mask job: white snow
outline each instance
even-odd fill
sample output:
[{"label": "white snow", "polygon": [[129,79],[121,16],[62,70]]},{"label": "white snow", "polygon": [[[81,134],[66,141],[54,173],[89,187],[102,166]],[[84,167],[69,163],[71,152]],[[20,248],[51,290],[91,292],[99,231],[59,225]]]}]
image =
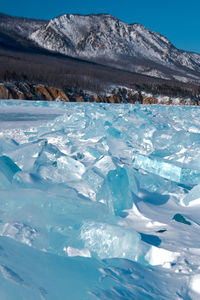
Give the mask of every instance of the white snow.
[{"label": "white snow", "polygon": [[194,276],[193,276],[190,283],[190,287],[192,290],[193,291],[199,295],[200,295],[200,275],[196,275]]},{"label": "white snow", "polygon": [[79,249],[68,246],[69,247],[64,247],[63,251],[67,253],[69,257],[74,257],[78,256],[87,257],[91,257],[90,251],[87,249]]},{"label": "white snow", "polygon": [[176,261],[176,260],[180,254],[181,253],[173,252],[169,251],[165,249],[159,248],[152,246],[148,253],[146,254],[145,258],[152,266],[161,265],[164,267],[169,268],[170,268],[170,264],[169,263]]}]

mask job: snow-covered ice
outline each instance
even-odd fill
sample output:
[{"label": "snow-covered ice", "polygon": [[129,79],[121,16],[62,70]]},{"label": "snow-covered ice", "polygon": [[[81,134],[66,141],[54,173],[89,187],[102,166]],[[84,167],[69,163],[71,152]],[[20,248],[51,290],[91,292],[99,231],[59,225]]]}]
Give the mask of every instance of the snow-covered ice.
[{"label": "snow-covered ice", "polygon": [[15,101],[0,101],[0,300],[39,299],[75,299],[115,299],[119,300],[146,299],[199,299],[200,265],[200,241],[199,237],[200,223],[200,120],[198,107],[146,106],[123,104],[71,103]]}]

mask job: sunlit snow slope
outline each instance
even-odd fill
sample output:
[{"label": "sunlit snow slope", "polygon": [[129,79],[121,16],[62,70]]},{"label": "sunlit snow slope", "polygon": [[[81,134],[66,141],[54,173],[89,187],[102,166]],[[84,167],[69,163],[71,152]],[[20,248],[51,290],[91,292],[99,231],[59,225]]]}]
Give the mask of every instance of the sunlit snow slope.
[{"label": "sunlit snow slope", "polygon": [[90,104],[0,101],[0,108],[0,300],[36,299],[56,300],[71,299],[75,300],[100,299],[132,300],[137,299],[200,299],[200,242],[199,238],[200,220],[200,124],[198,107],[143,106],[135,105]]}]

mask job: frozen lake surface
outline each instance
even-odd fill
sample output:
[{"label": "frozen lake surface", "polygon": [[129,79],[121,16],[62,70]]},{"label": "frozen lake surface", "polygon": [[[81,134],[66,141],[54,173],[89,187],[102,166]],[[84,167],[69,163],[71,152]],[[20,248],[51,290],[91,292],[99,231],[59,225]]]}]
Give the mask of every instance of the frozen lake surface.
[{"label": "frozen lake surface", "polygon": [[104,300],[163,299],[200,299],[200,116],[199,107],[146,106],[123,104],[71,103],[15,101],[0,101],[0,300],[7,300],[44,300],[67,299],[80,300],[99,299]]}]

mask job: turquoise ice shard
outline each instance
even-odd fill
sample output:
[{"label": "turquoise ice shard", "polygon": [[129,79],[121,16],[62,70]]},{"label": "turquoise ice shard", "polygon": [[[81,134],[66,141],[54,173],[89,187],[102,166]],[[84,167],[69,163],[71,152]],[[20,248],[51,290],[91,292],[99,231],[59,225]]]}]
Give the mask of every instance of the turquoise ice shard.
[{"label": "turquoise ice shard", "polygon": [[200,183],[200,170],[185,167],[180,164],[180,166],[177,162],[176,164],[170,161],[164,160],[154,157],[150,156],[148,157],[144,155],[139,154],[135,154],[135,158],[133,162],[133,167],[137,169],[142,169],[147,172],[155,174],[172,181],[183,184],[190,185],[194,185]]},{"label": "turquoise ice shard", "polygon": [[51,165],[45,165],[40,167],[40,174],[42,178],[49,180],[51,180],[58,183],[63,183],[67,181],[73,181],[80,180],[82,176],[85,171],[85,169],[84,165],[80,162],[70,157],[64,156],[60,156],[62,157],[57,158],[56,162]]},{"label": "turquoise ice shard", "polygon": [[42,149],[43,143],[43,141],[36,141],[38,142],[26,143],[25,143],[19,147],[15,150],[9,153],[9,157],[18,165],[19,165],[22,170],[25,171],[29,171],[32,169],[37,158]]},{"label": "turquoise ice shard", "polygon": [[113,127],[109,127],[109,129],[107,131],[108,134],[116,138],[120,138],[121,133],[120,132],[120,131]]},{"label": "turquoise ice shard", "polygon": [[85,222],[81,229],[81,238],[84,242],[84,246],[97,256],[102,259],[107,258],[116,258],[114,257],[122,258],[126,258],[135,261],[137,260],[140,253],[140,240],[141,242],[140,236],[137,232],[132,229],[128,230],[116,225],[104,224],[106,223]]},{"label": "turquoise ice shard", "polygon": [[100,174],[103,176],[106,176],[110,170],[112,170],[116,169],[116,168],[113,162],[111,157],[109,156],[102,156],[101,158],[97,160],[97,161],[94,165],[95,168],[98,172]]},{"label": "turquoise ice shard", "polygon": [[193,188],[186,196],[183,200],[183,204],[186,206],[190,206],[199,205],[200,203],[200,184],[193,187]]},{"label": "turquoise ice shard", "polygon": [[97,195],[97,200],[101,201],[107,204],[111,211],[112,211],[116,214],[114,215],[119,215],[123,210],[132,208],[132,204],[133,202],[132,197],[131,188],[129,184],[129,179],[125,168],[118,168],[115,170],[110,170],[107,175],[102,186]]},{"label": "turquoise ice shard", "polygon": [[19,171],[21,170],[9,157],[4,155],[5,156],[0,156],[0,178],[3,177],[5,177],[11,184],[14,175]]},{"label": "turquoise ice shard", "polygon": [[2,154],[10,152],[18,148],[18,144],[14,139],[8,138],[0,138],[0,153],[2,153]]},{"label": "turquoise ice shard", "polygon": [[25,224],[16,222],[14,223],[1,223],[0,226],[0,236],[6,236],[15,240],[19,241],[28,245],[31,246],[33,241],[37,236],[38,235],[37,230]]},{"label": "turquoise ice shard", "polygon": [[68,181],[73,181],[80,180],[82,176],[85,171],[85,167],[82,163],[75,159],[62,153],[57,147],[51,144],[44,141],[44,144],[40,153],[35,161],[34,166],[34,172],[42,178],[49,181],[53,181],[59,183],[64,183]]},{"label": "turquoise ice shard", "polygon": [[83,175],[83,178],[93,190],[93,192],[94,190],[96,194],[97,192],[100,188],[104,180],[103,176],[100,175],[102,174],[97,173],[95,169],[91,169],[87,170]]}]

